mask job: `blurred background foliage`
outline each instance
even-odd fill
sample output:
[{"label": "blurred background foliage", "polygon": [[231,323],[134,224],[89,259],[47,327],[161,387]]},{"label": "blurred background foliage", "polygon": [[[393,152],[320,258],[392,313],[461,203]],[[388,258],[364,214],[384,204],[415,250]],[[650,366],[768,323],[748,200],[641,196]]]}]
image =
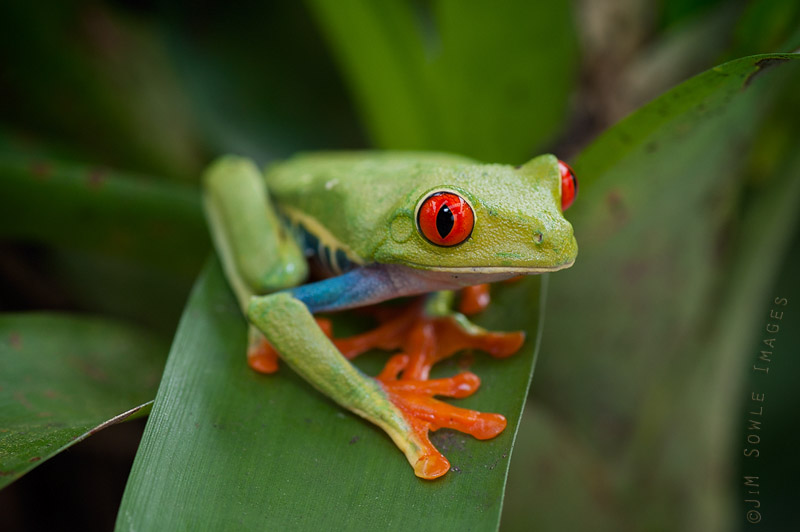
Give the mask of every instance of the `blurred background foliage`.
[{"label": "blurred background foliage", "polygon": [[[749,55],[795,51],[800,45],[800,7],[794,0],[565,2],[337,1],[216,3],[118,0],[38,3],[7,1],[0,8],[0,309],[5,312],[45,310],[63,314],[17,323],[2,338],[4,354],[26,349],[38,334],[52,336],[52,344],[91,354],[105,335],[135,336],[148,363],[141,371],[142,390],[124,404],[143,406],[156,390],[146,375],[159,371],[188,294],[209,250],[196,184],[202,167],[218,153],[237,152],[266,163],[302,150],[356,148],[438,149],[459,152],[486,161],[518,164],[542,151],[574,162],[582,193],[567,216],[575,225],[581,251],[576,267],[551,277],[541,353],[513,460],[502,523],[505,530],[727,530],[746,527],[742,473],[762,477],[763,527],[791,529],[800,526],[794,506],[798,434],[791,419],[800,396],[792,387],[798,369],[789,356],[798,349],[797,213],[800,190],[798,67],[770,59],[715,66]],[[64,518],[83,528],[112,526],[140,424],[96,436],[0,492],[1,513],[13,527],[41,528],[41,495],[64,498]],[[790,298],[768,378],[748,370],[758,355],[774,297]],[[761,461],[744,460],[750,391],[768,393]],[[109,416],[100,411],[65,429],[76,436]],[[3,386],[33,378],[35,368],[3,371]],[[647,106],[659,95],[705,70],[704,78],[683,85]],[[90,469],[115,470],[93,481]],[[88,314],[112,317],[112,325]],[[70,392],[81,396],[79,378]]]}]

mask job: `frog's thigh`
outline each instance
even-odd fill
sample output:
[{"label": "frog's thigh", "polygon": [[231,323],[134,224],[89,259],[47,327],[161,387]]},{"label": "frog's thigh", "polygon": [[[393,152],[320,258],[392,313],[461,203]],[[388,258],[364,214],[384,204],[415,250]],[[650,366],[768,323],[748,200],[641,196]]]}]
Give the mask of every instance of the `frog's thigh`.
[{"label": "frog's thigh", "polygon": [[219,159],[208,168],[203,176],[205,209],[210,223],[212,237],[229,281],[235,291],[240,304],[245,312],[250,296],[255,293],[262,294],[297,285],[303,281],[307,273],[306,261],[297,243],[284,229],[270,202],[263,178],[253,162],[242,157],[227,156]]},{"label": "frog's thigh", "polygon": [[248,311],[248,319],[259,328],[293,370],[317,389],[344,407],[382,428],[405,454],[411,465],[417,467],[424,454],[424,447],[399,410],[388,398],[382,387],[373,379],[366,376],[346,360],[316,324],[306,305],[286,292],[252,298]]}]

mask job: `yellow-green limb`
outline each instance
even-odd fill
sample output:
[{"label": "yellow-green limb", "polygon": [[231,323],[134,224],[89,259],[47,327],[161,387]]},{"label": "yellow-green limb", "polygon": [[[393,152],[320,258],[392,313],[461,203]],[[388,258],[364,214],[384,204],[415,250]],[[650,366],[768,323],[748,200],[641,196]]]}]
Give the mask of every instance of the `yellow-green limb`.
[{"label": "yellow-green limb", "polygon": [[250,297],[254,294],[263,294],[297,285],[303,282],[307,274],[307,265],[301,249],[292,237],[284,228],[270,201],[263,177],[253,162],[237,156],[226,156],[219,159],[206,170],[203,177],[205,194],[204,203],[214,243],[222,262],[227,277],[236,295],[242,309],[245,314]]}]

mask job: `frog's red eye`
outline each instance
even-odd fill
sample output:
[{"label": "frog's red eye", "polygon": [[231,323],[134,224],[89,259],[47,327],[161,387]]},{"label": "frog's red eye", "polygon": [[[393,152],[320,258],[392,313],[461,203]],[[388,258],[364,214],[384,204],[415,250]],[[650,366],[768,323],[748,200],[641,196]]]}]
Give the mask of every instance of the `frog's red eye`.
[{"label": "frog's red eye", "polygon": [[571,205],[577,195],[578,189],[578,182],[572,169],[567,164],[560,160],[558,162],[561,178],[561,197],[562,211],[567,210]]},{"label": "frog's red eye", "polygon": [[437,192],[427,197],[420,205],[417,216],[417,224],[420,231],[427,240],[436,245],[448,247],[460,244],[470,238],[474,225],[474,214],[470,205],[460,195],[450,192]]}]

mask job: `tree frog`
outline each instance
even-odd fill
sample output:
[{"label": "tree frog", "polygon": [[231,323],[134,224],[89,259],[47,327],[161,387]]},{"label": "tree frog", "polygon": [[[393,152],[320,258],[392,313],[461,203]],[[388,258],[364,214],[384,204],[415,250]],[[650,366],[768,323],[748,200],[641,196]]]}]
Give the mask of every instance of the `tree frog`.
[{"label": "tree frog", "polygon": [[[562,215],[577,193],[577,181],[568,166],[552,155],[541,155],[518,167],[481,163],[455,154],[375,151],[301,154],[261,172],[250,160],[228,155],[213,163],[204,173],[204,203],[213,241],[230,284],[249,323],[248,359],[252,368],[267,373],[277,369],[275,353],[310,384],[337,403],[382,428],[404,454],[418,477],[430,479],[446,474],[450,462],[431,445],[427,432],[442,427],[453,427],[481,438],[492,438],[505,428],[504,416],[462,409],[434,399],[434,395],[464,398],[479,388],[479,378],[468,371],[447,379],[427,379],[430,366],[461,348],[476,347],[499,357],[514,353],[525,340],[521,333],[492,333],[472,324],[465,315],[450,308],[454,290],[571,267],[578,252],[571,225]],[[315,319],[313,314],[366,306],[392,299],[429,293],[428,299],[393,312],[376,330],[348,339],[332,340],[327,322]],[[382,373],[374,378],[361,373],[346,358],[372,347],[403,350],[389,360]],[[309,260],[319,279],[303,285],[309,275]]]}]

